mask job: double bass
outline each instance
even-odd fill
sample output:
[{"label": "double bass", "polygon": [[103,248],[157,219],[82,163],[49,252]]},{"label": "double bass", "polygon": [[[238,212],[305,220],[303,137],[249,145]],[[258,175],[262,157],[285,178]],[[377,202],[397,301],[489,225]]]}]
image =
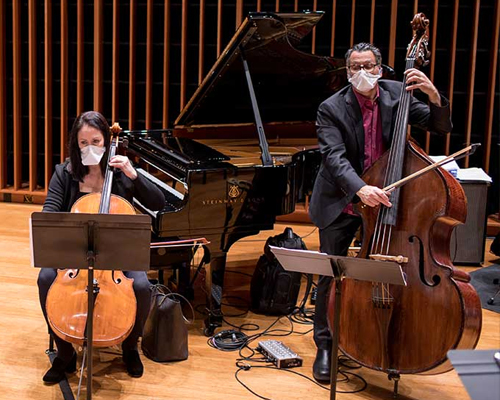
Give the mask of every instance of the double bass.
[{"label": "double bass", "polygon": [[[126,277],[121,271],[97,270],[94,273],[94,289],[95,297],[93,309],[93,346],[100,347],[109,347],[123,342],[133,329],[135,321],[137,308],[136,299],[133,289],[133,279]],[[88,275],[86,270],[67,269],[58,271],[57,275],[48,292],[46,305],[48,321],[54,333],[65,341],[79,345],[84,345],[87,339],[86,334],[88,306],[88,295],[87,291]],[[136,214],[134,208],[126,199],[111,193],[113,177],[113,170],[109,165],[109,161],[116,153],[118,145],[118,135],[121,129],[116,123],[110,128],[113,136],[108,154],[107,168],[104,180],[102,193],[89,193],[77,200],[72,207],[71,212],[86,213]]]},{"label": "double bass", "polygon": [[[358,281],[347,279],[342,282],[342,291],[339,336],[339,348],[351,359],[366,367],[387,373],[397,381],[400,374],[438,374],[452,369],[446,354],[451,349],[471,349],[476,346],[481,330],[481,307],[478,295],[470,283],[469,275],[453,267],[450,258],[450,240],[453,228],[466,219],[466,197],[460,184],[446,170],[435,169],[391,192],[391,209],[381,205],[373,208],[362,205],[357,208],[363,220],[362,228],[363,240],[358,257],[387,260],[398,260],[406,277],[407,287]],[[407,134],[408,116],[411,93],[405,90],[405,80],[403,82],[391,148],[361,176],[366,184],[384,188],[429,165],[431,161]],[[406,58],[406,70],[427,63],[428,21],[423,14],[417,14],[412,21],[414,36],[408,47]],[[328,319],[333,320],[335,290],[330,291]]]}]

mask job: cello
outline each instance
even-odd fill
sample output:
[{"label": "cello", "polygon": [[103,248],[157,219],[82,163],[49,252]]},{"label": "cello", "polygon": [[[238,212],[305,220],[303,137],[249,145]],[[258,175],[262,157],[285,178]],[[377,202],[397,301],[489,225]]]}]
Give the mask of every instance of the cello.
[{"label": "cello", "polygon": [[[436,374],[452,369],[446,354],[451,349],[471,349],[476,346],[481,330],[481,304],[468,274],[454,268],[450,259],[450,241],[453,228],[466,219],[466,198],[460,183],[446,171],[439,167],[391,192],[391,209],[381,205],[375,207],[357,206],[357,211],[361,215],[363,239],[358,257],[399,262],[406,277],[407,287],[358,281],[349,279],[342,281],[342,289],[339,337],[339,347],[343,353],[363,366],[386,373],[395,380],[395,393],[400,374]],[[363,174],[362,179],[366,184],[384,188],[433,163],[407,134],[409,107],[412,93],[406,91],[404,79],[390,149]],[[416,14],[412,22],[414,34],[406,55],[406,70],[427,63],[428,21],[423,14]],[[330,290],[328,317],[331,329],[334,316],[335,290]]]},{"label": "cello", "polygon": [[[134,327],[137,308],[136,299],[133,289],[133,279],[126,277],[121,271],[97,270],[94,273],[94,290],[95,294],[93,318],[93,335],[92,345],[98,347],[108,347],[119,344],[125,340]],[[88,297],[87,289],[88,277],[87,270],[66,269],[57,271],[57,276],[49,290],[46,304],[47,318],[54,333],[65,341],[79,345],[84,345],[87,340],[86,336]],[[83,196],[74,203],[71,212],[84,213],[136,214],[134,208],[126,199],[111,193],[113,177],[113,170],[109,165],[110,159],[116,154],[118,143],[118,135],[121,129],[116,122],[110,129],[113,136],[108,154],[107,167],[104,179],[102,193],[90,193]]]}]

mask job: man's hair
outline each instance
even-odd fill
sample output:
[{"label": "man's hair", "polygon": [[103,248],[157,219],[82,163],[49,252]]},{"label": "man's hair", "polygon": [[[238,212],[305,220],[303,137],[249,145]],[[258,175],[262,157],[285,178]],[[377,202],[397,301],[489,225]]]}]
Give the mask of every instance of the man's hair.
[{"label": "man's hair", "polygon": [[346,64],[349,65],[349,60],[351,55],[353,51],[360,52],[370,51],[374,54],[376,61],[376,65],[381,65],[382,59],[381,53],[379,49],[373,45],[369,43],[362,42],[355,45],[350,49],[346,52],[345,56]]},{"label": "man's hair", "polygon": [[88,167],[83,165],[81,161],[81,154],[78,142],[78,133],[85,125],[99,130],[104,136],[104,145],[106,148],[106,152],[103,156],[100,163],[101,170],[103,174],[105,173],[107,164],[107,155],[109,150],[110,140],[110,128],[105,118],[99,112],[93,111],[87,111],[78,116],[75,121],[70,132],[68,148],[69,152],[69,157],[71,165],[71,169],[73,177],[82,182],[86,174],[88,174]]}]

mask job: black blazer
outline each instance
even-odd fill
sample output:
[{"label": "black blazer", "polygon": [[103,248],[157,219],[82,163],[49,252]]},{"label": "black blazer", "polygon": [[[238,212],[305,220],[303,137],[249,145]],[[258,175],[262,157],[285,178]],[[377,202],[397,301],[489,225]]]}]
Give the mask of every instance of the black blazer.
[{"label": "black blazer", "polygon": [[[352,201],[355,195],[366,183],[359,177],[363,174],[364,158],[364,133],[363,120],[360,107],[351,84],[323,102],[318,109],[316,126],[320,150],[322,155],[322,161],[318,175],[315,182],[309,209],[310,219],[321,229],[326,228],[337,218],[348,203]],[[444,134],[451,131],[450,109],[448,100],[441,96],[441,108],[432,104],[428,105],[412,97],[409,109],[409,124],[439,134]],[[384,144],[389,148],[391,142],[402,85],[402,82],[379,80],[379,107],[381,118]]]},{"label": "black blazer", "polygon": [[[79,189],[79,181],[75,179],[71,173],[71,165],[68,160],[63,163],[56,165],[54,173],[49,184],[48,192],[43,207],[43,212],[69,212],[78,197]],[[137,198],[144,206],[153,211],[161,210],[165,205],[165,198],[162,192],[153,184],[139,174],[135,180],[130,180],[121,170],[117,170],[114,174],[112,189],[112,193],[121,196],[133,204],[133,197]]]}]

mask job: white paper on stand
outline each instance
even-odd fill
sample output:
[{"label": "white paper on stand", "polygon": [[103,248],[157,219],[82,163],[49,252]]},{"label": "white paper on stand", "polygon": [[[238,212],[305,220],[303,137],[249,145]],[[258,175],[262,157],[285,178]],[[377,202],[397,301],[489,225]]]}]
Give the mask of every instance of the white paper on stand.
[{"label": "white paper on stand", "polygon": [[457,178],[461,181],[482,181],[490,183],[492,182],[492,178],[485,173],[481,168],[468,168],[466,169],[459,169],[457,172]]},{"label": "white paper on stand", "polygon": [[[456,177],[456,173],[460,168],[456,161],[454,160],[453,159],[440,167],[450,172]],[[443,160],[448,156],[429,156],[430,159],[434,162],[439,162]]]}]

